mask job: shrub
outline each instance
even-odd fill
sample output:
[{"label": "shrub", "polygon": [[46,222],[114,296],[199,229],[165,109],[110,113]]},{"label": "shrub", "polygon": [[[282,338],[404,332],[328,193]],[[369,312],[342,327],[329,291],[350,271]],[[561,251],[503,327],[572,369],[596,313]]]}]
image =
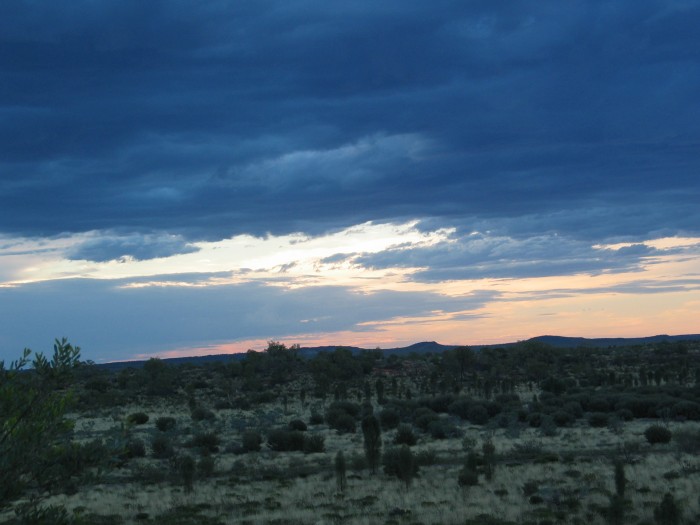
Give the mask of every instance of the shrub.
[{"label": "shrub", "polygon": [[306,431],[307,429],[307,425],[303,421],[299,419],[295,419],[295,420],[290,421],[288,425],[290,430],[302,431]]},{"label": "shrub", "polygon": [[258,431],[253,430],[245,430],[242,436],[242,450],[245,452],[256,452],[261,450],[262,437]]},{"label": "shrub", "polygon": [[143,441],[136,439],[131,439],[126,445],[124,452],[124,457],[128,459],[139,457],[144,457],[146,453],[145,448]]},{"label": "shrub", "polygon": [[458,483],[460,487],[464,487],[473,486],[478,484],[478,475],[476,471],[463,467],[460,471],[458,477]]},{"label": "shrub", "polygon": [[458,484],[463,487],[472,486],[478,484],[477,461],[477,457],[474,452],[470,452],[467,456],[463,467],[460,471],[458,477]]},{"label": "shrub", "polygon": [[303,451],[305,454],[314,453],[319,453],[324,452],[325,448],[325,440],[323,435],[317,434],[313,434],[309,435],[305,435],[303,442]]},{"label": "shrub", "polygon": [[423,431],[427,431],[430,424],[438,419],[438,415],[433,411],[429,408],[421,407],[414,414],[414,424]]},{"label": "shrub", "polygon": [[164,432],[174,429],[176,425],[176,421],[174,417],[165,416],[157,418],[156,423],[156,427],[159,431]]},{"label": "shrub", "polygon": [[416,445],[417,439],[410,424],[402,424],[398,426],[396,434],[394,438],[394,444],[399,445],[404,444],[410,446]]},{"label": "shrub", "polygon": [[384,454],[382,460],[384,472],[388,475],[395,476],[404,482],[408,487],[413,479],[418,472],[418,466],[414,459],[411,449],[405,444],[400,447],[395,447],[387,449]]},{"label": "shrub", "polygon": [[186,493],[190,493],[193,491],[193,487],[196,465],[194,459],[190,456],[186,455],[186,456],[181,457],[177,463],[177,469],[183,482],[184,488]]},{"label": "shrub", "polygon": [[660,425],[652,425],[645,430],[644,435],[646,439],[651,445],[668,443],[671,439],[672,433],[669,429]]},{"label": "shrub", "polygon": [[347,488],[346,466],[345,459],[342,451],[339,451],[336,455],[334,465],[336,478],[337,490],[342,493]]},{"label": "shrub", "polygon": [[489,414],[487,408],[480,404],[478,404],[470,407],[468,411],[468,420],[473,424],[482,425],[488,422],[489,418]]},{"label": "shrub", "polygon": [[393,429],[397,427],[400,423],[400,417],[398,412],[392,407],[385,407],[379,414],[380,423],[383,430]]},{"label": "shrub", "polygon": [[324,420],[323,415],[318,413],[319,412],[312,412],[311,416],[309,421],[310,425],[318,425],[323,424]]},{"label": "shrub", "polygon": [[218,435],[212,432],[206,433],[198,433],[184,445],[187,447],[196,447],[203,453],[214,453],[219,451],[220,439]]},{"label": "shrub", "polygon": [[601,428],[607,426],[608,422],[608,414],[601,412],[594,412],[588,415],[588,420],[589,426],[597,428]]},{"label": "shrub", "polygon": [[355,403],[344,401],[336,401],[330,405],[326,413],[326,420],[329,426],[340,433],[354,433],[356,429],[356,419],[360,413],[361,407]]},{"label": "shrub", "polygon": [[174,449],[170,441],[167,437],[162,435],[159,435],[154,437],[151,444],[152,452],[153,457],[157,459],[164,459],[172,457],[174,454]]},{"label": "shrub", "polygon": [[445,419],[439,419],[430,423],[428,430],[430,434],[433,439],[446,439],[449,437],[458,437],[460,434],[460,432],[455,426]]},{"label": "shrub", "polygon": [[131,413],[127,418],[128,423],[135,425],[140,425],[144,424],[149,421],[149,416],[143,412]]},{"label": "shrub", "polygon": [[290,430],[283,428],[273,429],[268,435],[267,445],[271,450],[280,452],[287,451],[302,451],[304,447],[304,434],[299,431]]},{"label": "shrub", "polygon": [[655,508],[654,515],[656,523],[660,525],[679,525],[682,521],[682,511],[671,493],[666,493],[663,498],[658,507]]},{"label": "shrub", "polygon": [[192,420],[196,421],[209,420],[214,420],[216,417],[214,413],[210,410],[203,407],[196,406],[198,407],[193,408],[191,412],[191,416]]},{"label": "shrub", "polygon": [[207,478],[211,477],[214,473],[215,469],[215,461],[213,457],[209,456],[201,457],[197,464],[197,471],[202,478]]},{"label": "shrub", "polygon": [[367,416],[362,421],[362,428],[365,454],[367,461],[372,473],[376,473],[377,468],[379,464],[379,460],[381,455],[381,448],[382,442],[380,424],[376,417],[372,416]]},{"label": "shrub", "polygon": [[448,412],[452,415],[456,416],[463,420],[467,420],[469,408],[472,406],[472,402],[467,398],[461,397],[452,402],[448,408]]},{"label": "shrub", "polygon": [[542,423],[543,415],[539,412],[533,412],[529,414],[528,413],[527,420],[529,426],[535,428],[539,428]]},{"label": "shrub", "polygon": [[560,427],[569,425],[574,422],[575,418],[573,414],[565,410],[558,410],[551,414],[552,419],[556,425]]}]

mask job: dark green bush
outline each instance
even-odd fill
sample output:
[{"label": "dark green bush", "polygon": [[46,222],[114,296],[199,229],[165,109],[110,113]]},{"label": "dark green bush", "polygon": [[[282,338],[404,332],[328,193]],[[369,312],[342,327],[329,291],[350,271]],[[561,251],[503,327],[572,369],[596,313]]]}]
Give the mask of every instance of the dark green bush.
[{"label": "dark green bush", "polygon": [[307,429],[307,425],[302,420],[298,419],[293,419],[295,420],[290,421],[288,425],[289,429],[291,430],[302,431],[306,431]]},{"label": "dark green bush", "polygon": [[394,438],[394,444],[399,445],[404,444],[410,446],[416,445],[417,439],[410,424],[402,424],[398,426],[396,434]]},{"label": "dark green bush", "polygon": [[489,415],[488,411],[486,407],[480,404],[475,404],[469,408],[468,413],[468,419],[470,423],[478,425],[483,425],[487,423],[489,419]]},{"label": "dark green bush", "polygon": [[542,425],[543,415],[539,412],[533,412],[527,415],[527,421],[529,425],[529,426],[534,428],[538,428]]},{"label": "dark green bush", "polygon": [[157,418],[156,423],[156,428],[162,432],[166,432],[175,428],[176,424],[175,417],[165,416]]},{"label": "dark green bush", "polygon": [[557,410],[550,415],[555,424],[560,427],[567,426],[573,423],[575,419],[573,415],[569,412],[564,410]]},{"label": "dark green bush", "polygon": [[382,461],[384,472],[388,475],[395,476],[404,482],[408,486],[417,474],[419,468],[412,453],[410,448],[405,444],[400,447],[392,447],[387,449],[383,454]]},{"label": "dark green bush", "polygon": [[267,445],[271,450],[279,452],[290,451],[302,451],[304,447],[304,434],[299,431],[290,430],[285,428],[280,428],[271,430],[267,438]]},{"label": "dark green bush", "polygon": [[325,443],[324,436],[319,434],[308,434],[304,436],[303,447],[303,451],[305,454],[325,452]]},{"label": "dark green bush", "polygon": [[430,409],[425,407],[420,407],[414,414],[414,424],[424,432],[428,431],[430,424],[438,419],[438,415]]},{"label": "dark green bush", "polygon": [[607,426],[609,418],[608,414],[601,412],[594,412],[588,415],[588,422],[589,426],[597,428],[601,428]]},{"label": "dark green bush", "polygon": [[192,420],[196,421],[209,420],[214,420],[216,417],[214,413],[210,410],[203,407],[198,406],[193,408],[191,412],[191,416]]},{"label": "dark green bush", "polygon": [[360,413],[361,409],[360,405],[346,401],[336,401],[330,405],[326,413],[326,421],[330,427],[341,433],[354,433],[356,430],[356,420]]},{"label": "dark green bush", "polygon": [[149,421],[149,416],[142,412],[136,412],[138,413],[133,413],[128,416],[127,419],[128,422],[133,425],[139,425],[144,424]]},{"label": "dark green bush", "polygon": [[655,520],[658,525],[679,525],[682,521],[682,510],[671,493],[666,493],[658,506],[654,510],[654,514]]},{"label": "dark green bush", "polygon": [[310,425],[318,425],[323,424],[324,420],[323,415],[318,413],[319,412],[312,412],[311,416],[309,421]]},{"label": "dark green bush", "polygon": [[215,469],[215,459],[211,456],[203,456],[197,463],[197,472],[201,478],[207,478],[211,477],[214,473]]},{"label": "dark green bush", "polygon": [[260,432],[253,430],[247,430],[243,432],[242,439],[242,451],[247,452],[255,452],[260,451],[262,442],[262,437]]},{"label": "dark green bush", "polygon": [[184,446],[191,448],[198,448],[204,454],[219,452],[220,438],[216,433],[210,432],[200,433],[193,436]]},{"label": "dark green bush", "polygon": [[448,408],[448,412],[452,415],[456,416],[463,420],[469,420],[469,410],[472,405],[472,401],[467,398],[461,397],[453,401]]},{"label": "dark green bush", "polygon": [[131,439],[126,445],[124,453],[124,457],[128,459],[140,457],[144,457],[146,453],[145,446],[142,440],[138,439]]},{"label": "dark green bush", "polygon": [[159,459],[166,459],[172,457],[174,454],[174,450],[173,446],[171,442],[166,436],[162,435],[158,435],[153,438],[151,445],[153,457]]},{"label": "dark green bush", "polygon": [[652,425],[645,430],[644,435],[646,439],[651,445],[658,444],[663,444],[667,443],[671,440],[672,436],[672,432],[667,428],[660,425]]},{"label": "dark green bush", "polygon": [[388,406],[379,412],[379,417],[381,426],[383,430],[387,430],[396,428],[400,422],[400,416],[397,410],[392,407]]}]

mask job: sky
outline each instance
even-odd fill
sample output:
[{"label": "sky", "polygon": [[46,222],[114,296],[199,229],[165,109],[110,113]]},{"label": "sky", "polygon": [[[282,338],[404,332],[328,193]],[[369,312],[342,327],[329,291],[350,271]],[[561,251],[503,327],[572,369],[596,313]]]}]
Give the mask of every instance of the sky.
[{"label": "sky", "polygon": [[544,335],[615,337],[700,333],[700,3],[680,0],[540,1],[534,2],[243,0],[74,0],[69,3],[4,0],[0,7],[0,359],[15,360],[26,347],[49,354],[55,338],[66,337],[94,362],[260,350],[271,340],[304,346],[341,345],[388,348],[432,340],[447,344],[495,344]]}]

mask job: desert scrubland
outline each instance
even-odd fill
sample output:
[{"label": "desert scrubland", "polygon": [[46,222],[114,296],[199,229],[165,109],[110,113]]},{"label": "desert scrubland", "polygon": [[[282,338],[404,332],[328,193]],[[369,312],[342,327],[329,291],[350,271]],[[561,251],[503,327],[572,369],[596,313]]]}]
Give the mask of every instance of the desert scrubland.
[{"label": "desert scrubland", "polygon": [[187,524],[339,524],[514,524],[697,523],[700,519],[700,348],[693,342],[606,349],[556,349],[532,341],[507,348],[476,351],[462,347],[438,354],[387,357],[375,351],[354,355],[343,348],[307,359],[299,356],[296,349],[272,342],[268,351],[205,365],[184,364],[176,366],[157,360],[119,370],[80,364],[63,392],[73,392],[73,403],[66,414],[72,429],[47,447],[53,453],[34,459],[43,465],[43,475],[29,475],[24,490],[4,506],[1,523]]}]

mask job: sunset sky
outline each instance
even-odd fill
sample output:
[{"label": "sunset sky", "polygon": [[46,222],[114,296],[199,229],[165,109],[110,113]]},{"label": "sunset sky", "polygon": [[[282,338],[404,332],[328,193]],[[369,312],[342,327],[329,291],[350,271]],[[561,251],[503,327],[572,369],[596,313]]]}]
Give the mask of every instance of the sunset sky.
[{"label": "sunset sky", "polygon": [[700,3],[680,0],[566,1],[279,1],[77,0],[58,2],[3,0],[0,9],[0,360],[16,359],[24,347],[49,353],[54,339],[65,336],[95,362],[263,349],[269,339],[304,346],[331,344],[389,348],[429,340],[450,344],[484,344],[515,341],[546,334],[591,337],[627,337],[700,332]]}]

